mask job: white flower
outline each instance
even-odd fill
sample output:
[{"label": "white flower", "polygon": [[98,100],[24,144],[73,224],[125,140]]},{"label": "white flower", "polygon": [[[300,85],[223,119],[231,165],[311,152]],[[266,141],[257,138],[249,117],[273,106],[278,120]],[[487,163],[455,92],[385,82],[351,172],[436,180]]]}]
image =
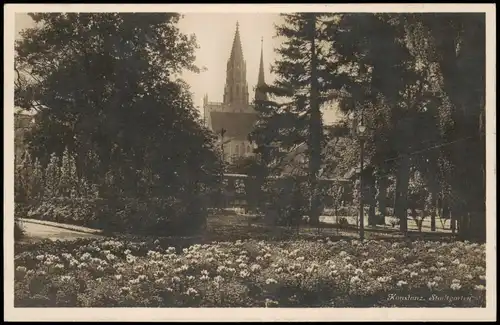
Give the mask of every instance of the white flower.
[{"label": "white flower", "polygon": [[133,284],[138,284],[139,283],[139,279],[132,279],[128,281],[130,282],[128,283]]},{"label": "white flower", "polygon": [[378,276],[377,281],[381,283],[385,283],[389,281],[390,281],[390,277],[382,276],[383,277],[379,277]]},{"label": "white flower", "polygon": [[117,279],[115,280],[120,280],[122,277],[122,275],[120,274],[115,275],[113,276]]},{"label": "white flower", "polygon": [[261,270],[261,266],[258,264],[253,264],[250,268],[252,272],[255,272]]},{"label": "white flower", "polygon": [[443,272],[447,271],[447,268],[446,267],[443,267],[439,268],[440,273],[441,272]]},{"label": "white flower", "polygon": [[358,270],[357,268],[354,272],[356,276],[357,275],[363,274],[363,270],[358,268]]},{"label": "white flower", "polygon": [[180,278],[177,276],[175,276],[172,278],[172,282],[175,283],[179,283],[180,282]]},{"label": "white flower", "polygon": [[351,276],[350,282],[351,284],[355,284],[361,282],[361,279],[357,276],[353,276],[352,278]]},{"label": "white flower", "polygon": [[362,266],[369,266],[374,263],[374,260],[373,259],[369,259],[367,260],[362,262]]},{"label": "white flower", "polygon": [[23,266],[18,266],[16,269],[17,272],[24,273],[27,271],[27,268]]},{"label": "white flower", "polygon": [[400,272],[403,274],[407,274],[410,273],[410,270],[406,269],[404,269]]},{"label": "white flower", "polygon": [[243,270],[241,271],[240,272],[240,277],[245,278],[249,276],[249,272],[247,270]]},{"label": "white flower", "polygon": [[203,275],[199,278],[203,281],[205,281],[210,279],[208,275]]},{"label": "white flower", "polygon": [[329,276],[332,277],[337,275],[338,273],[338,271],[337,270],[333,270],[329,272]]},{"label": "white flower", "polygon": [[343,257],[347,255],[347,252],[343,251],[342,250],[339,254],[340,257]]},{"label": "white flower", "polygon": [[416,272],[411,272],[410,275],[411,278],[417,277],[418,275],[418,273]]},{"label": "white flower", "polygon": [[453,278],[452,283],[458,283],[459,285],[460,281],[459,279],[454,279]]},{"label": "white flower", "polygon": [[352,264],[348,264],[343,267],[347,270],[351,270],[355,268]]},{"label": "white flower", "polygon": [[194,276],[190,275],[191,276],[187,276],[187,280],[190,281],[194,280],[196,278]]},{"label": "white flower", "polygon": [[266,284],[270,285],[271,284],[276,284],[277,282],[275,279],[269,278],[265,280]]},{"label": "white flower", "polygon": [[428,253],[434,253],[437,251],[434,249],[430,249],[429,248]]},{"label": "white flower", "polygon": [[486,287],[483,285],[477,285],[473,288],[476,290],[478,290],[482,291],[486,290]]},{"label": "white flower", "polygon": [[438,262],[440,261],[436,262],[436,266],[439,267],[443,267],[444,265],[444,263],[442,262]]},{"label": "white flower", "polygon": [[429,273],[428,272],[429,270],[425,268],[423,268],[419,271],[423,274]]},{"label": "white flower", "polygon": [[486,280],[486,276],[482,275],[480,275],[479,278],[481,280]]},{"label": "white flower", "polygon": [[138,276],[138,280],[140,281],[144,281],[148,278],[144,275],[142,274]]},{"label": "white flower", "polygon": [[302,256],[299,257],[298,256],[296,260],[300,262],[303,261],[304,261],[305,258]]},{"label": "white flower", "polygon": [[465,263],[460,263],[458,266],[459,269],[464,269],[468,268],[468,265],[464,264]]},{"label": "white flower", "polygon": [[247,267],[247,264],[245,263],[241,263],[240,265],[239,263],[239,268],[243,268],[242,269]]},{"label": "white flower", "polygon": [[54,267],[57,269],[64,269],[64,265],[62,264],[56,264]]},{"label": "white flower", "polygon": [[465,277],[466,279],[471,280],[474,278],[471,274],[467,274]]},{"label": "white flower", "polygon": [[220,276],[216,276],[214,279],[214,282],[219,283],[223,281],[224,279],[223,277],[219,275]]},{"label": "white flower", "polygon": [[483,272],[486,270],[484,268],[480,266],[476,266],[475,269],[475,270],[479,272]]},{"label": "white flower", "polygon": [[456,259],[451,262],[451,263],[455,265],[459,265],[460,264],[460,260],[458,259]]},{"label": "white flower", "polygon": [[88,264],[84,262],[80,263],[77,267],[80,269],[84,268],[88,266]]},{"label": "white flower", "polygon": [[282,267],[278,267],[275,271],[277,273],[281,273],[283,271]]},{"label": "white flower", "polygon": [[460,289],[461,287],[462,286],[458,283],[452,283],[450,287],[451,289],[455,291]]},{"label": "white flower", "polygon": [[45,259],[45,255],[37,255],[36,258],[37,260],[41,261]]},{"label": "white flower", "polygon": [[126,294],[130,292],[130,287],[124,287],[120,288],[120,294]]},{"label": "white flower", "polygon": [[405,281],[401,280],[397,282],[397,286],[400,287],[406,286],[408,283]]},{"label": "white flower", "polygon": [[299,278],[303,278],[303,274],[301,273],[296,273],[295,272],[294,277]]},{"label": "white flower", "polygon": [[439,282],[443,280],[443,278],[439,276],[435,276],[433,279],[434,281]]},{"label": "white flower", "polygon": [[430,280],[427,284],[427,287],[431,290],[436,287],[438,286],[437,282],[433,281],[431,282]]},{"label": "white flower", "polygon": [[188,290],[186,292],[187,295],[192,296],[196,295],[199,293],[193,288],[188,288]]}]

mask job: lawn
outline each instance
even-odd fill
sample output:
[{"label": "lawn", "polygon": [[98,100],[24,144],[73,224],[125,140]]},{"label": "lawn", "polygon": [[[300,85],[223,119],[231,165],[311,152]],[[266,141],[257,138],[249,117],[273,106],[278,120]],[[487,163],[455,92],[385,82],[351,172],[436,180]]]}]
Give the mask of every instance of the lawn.
[{"label": "lawn", "polygon": [[[16,245],[15,266],[15,307],[22,307],[237,307],[443,307],[448,306],[485,307],[485,246],[473,243],[432,241],[394,242],[379,240],[369,240],[362,243],[356,240],[285,240],[279,241],[265,240],[222,241],[203,244],[177,244],[166,238],[140,242],[106,238],[55,242],[49,241]],[[420,296],[419,300],[398,298]]]}]

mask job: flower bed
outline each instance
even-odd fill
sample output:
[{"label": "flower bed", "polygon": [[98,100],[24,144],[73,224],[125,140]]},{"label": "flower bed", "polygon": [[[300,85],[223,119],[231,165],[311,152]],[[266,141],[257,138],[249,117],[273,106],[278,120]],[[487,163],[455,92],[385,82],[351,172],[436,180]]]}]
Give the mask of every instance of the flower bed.
[{"label": "flower bed", "polygon": [[336,241],[324,240],[312,242],[304,241],[273,242],[255,241],[223,242],[185,247],[169,247],[168,243],[159,241],[137,243],[105,239],[99,240],[83,240],[64,242],[46,242],[16,246],[15,270],[15,307],[52,306],[71,307],[323,307],[485,307],[485,246],[471,243],[457,242],[450,243],[432,242],[394,243],[383,241]]}]

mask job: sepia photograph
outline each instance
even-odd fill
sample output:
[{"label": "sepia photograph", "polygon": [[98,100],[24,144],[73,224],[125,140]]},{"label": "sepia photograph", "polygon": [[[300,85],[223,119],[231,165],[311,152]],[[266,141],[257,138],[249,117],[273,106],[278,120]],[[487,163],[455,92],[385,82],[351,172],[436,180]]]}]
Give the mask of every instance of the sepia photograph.
[{"label": "sepia photograph", "polygon": [[[368,12],[358,5],[273,6],[263,5],[200,5],[149,5],[123,5],[76,5],[65,10],[63,5],[10,7],[5,47],[11,58],[5,60],[6,100],[4,108],[4,141],[12,150],[6,151],[4,191],[11,209],[4,208],[4,235],[4,264],[12,278],[3,277],[16,317],[28,317],[23,310],[52,310],[53,315],[66,308],[75,308],[75,313],[66,311],[66,319],[75,319],[78,308],[109,308],[116,320],[124,320],[128,310],[145,308],[144,321],[152,307],[159,320],[167,320],[170,309],[196,318],[182,307],[197,308],[209,319],[216,319],[219,308],[247,310],[248,318],[262,309],[271,320],[301,307],[303,320],[313,320],[310,310],[327,311],[331,321],[347,309],[353,319],[388,320],[389,311],[399,311],[397,318],[428,319],[423,314],[442,311],[440,318],[477,314],[477,319],[496,316],[496,222],[495,35],[494,5],[438,10],[389,10],[387,5]],[[374,316],[359,314],[364,309],[374,312]],[[402,311],[417,308],[412,317]]]}]

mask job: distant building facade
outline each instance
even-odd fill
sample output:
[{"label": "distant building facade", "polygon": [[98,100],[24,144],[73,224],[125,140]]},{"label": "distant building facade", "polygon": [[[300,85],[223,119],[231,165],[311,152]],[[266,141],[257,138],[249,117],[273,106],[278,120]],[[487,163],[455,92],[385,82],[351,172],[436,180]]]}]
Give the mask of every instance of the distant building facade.
[{"label": "distant building facade", "polygon": [[[207,126],[214,132],[219,135],[219,140],[223,142],[224,153],[226,162],[231,162],[240,157],[245,157],[253,155],[253,146],[248,140],[248,136],[252,131],[257,120],[257,114],[254,108],[250,103],[247,79],[246,78],[246,62],[243,54],[238,23],[237,25],[230,55],[227,63],[225,88],[222,102],[209,102],[208,95],[204,95],[203,104],[204,119]],[[258,81],[257,86],[265,84],[264,73],[263,52],[261,47],[261,54]],[[267,94],[256,91],[255,98],[258,100],[263,98],[267,98]]]}]

